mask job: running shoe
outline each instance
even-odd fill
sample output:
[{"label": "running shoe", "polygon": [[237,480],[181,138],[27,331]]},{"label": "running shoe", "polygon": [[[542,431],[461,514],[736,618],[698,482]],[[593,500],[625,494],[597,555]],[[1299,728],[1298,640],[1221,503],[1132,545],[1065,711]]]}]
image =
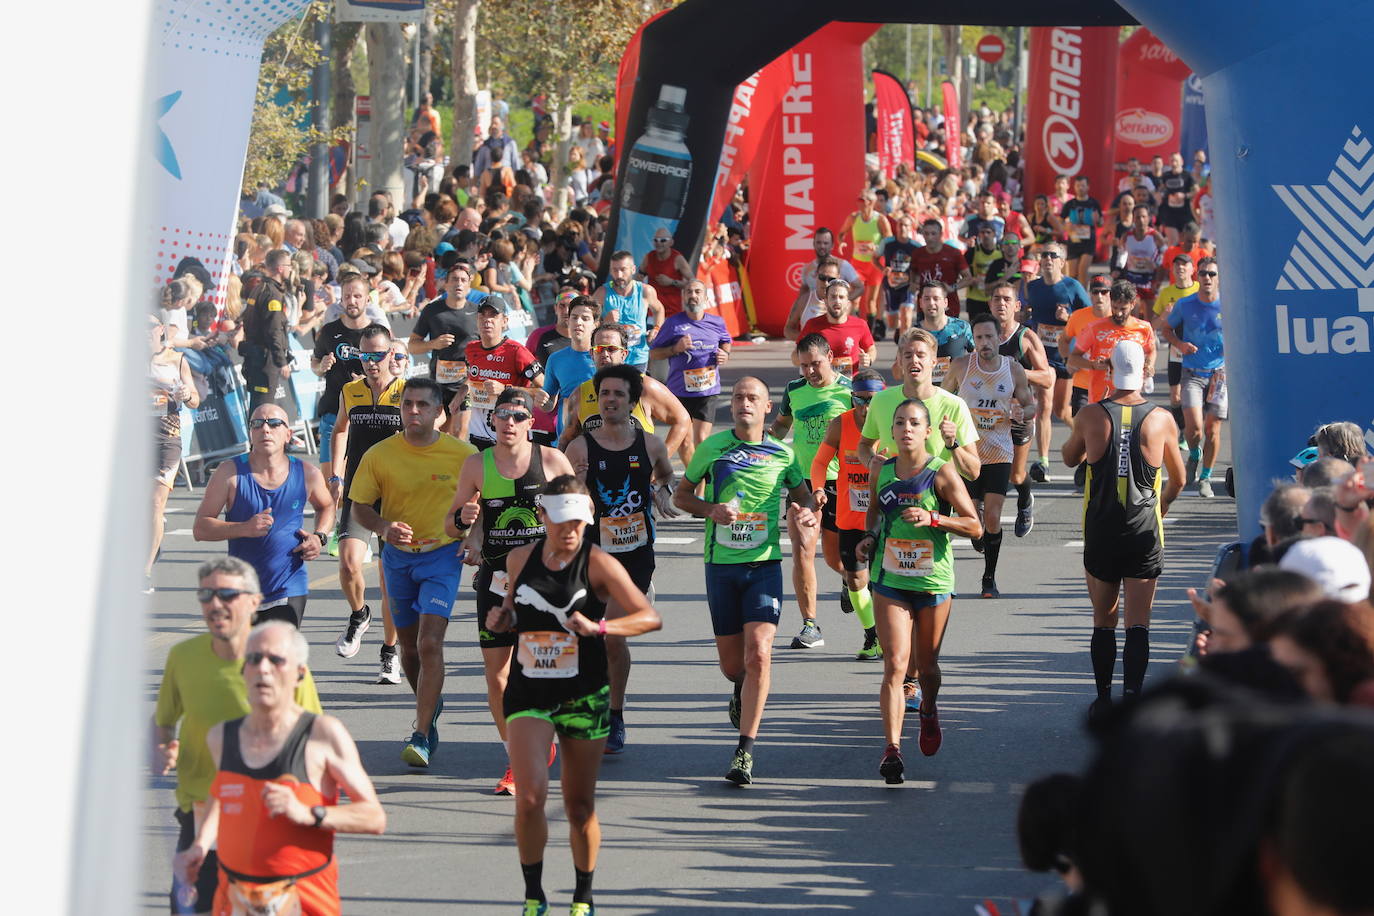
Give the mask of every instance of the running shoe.
[{"label": "running shoe", "polygon": [[742,702],[740,693],[737,689],[732,695],[730,700],[728,710],[730,725],[737,730],[740,726]]},{"label": "running shoe", "polygon": [[985,576],[982,581],[981,597],[985,599],[994,599],[1000,597],[1000,593],[996,585],[994,578]]},{"label": "running shoe", "polygon": [[1192,485],[1195,481],[1200,459],[1189,456],[1186,460],[1186,474],[1185,485]]},{"label": "running shoe", "polygon": [[1088,724],[1092,725],[1110,713],[1113,707],[1113,703],[1110,696],[1100,696],[1091,703],[1088,710]]},{"label": "running shoe", "polygon": [[800,648],[807,649],[825,646],[825,642],[820,629],[814,620],[805,620],[800,633],[791,641],[790,648],[796,649]]},{"label": "running shoe", "polygon": [[610,729],[604,749],[604,755],[617,755],[623,753],[626,737],[626,732],[623,717],[613,712],[610,715]]},{"label": "running shoe", "polygon": [[430,749],[427,735],[416,730],[402,748],[401,757],[404,762],[413,767],[428,767],[430,758]]},{"label": "running shoe", "polygon": [[352,658],[360,651],[362,636],[370,627],[371,614],[369,606],[365,605],[359,610],[350,614],[346,629],[336,642],[336,650],[338,655],[345,658]]},{"label": "running shoe", "polygon": [[146,595],[155,593],[155,588],[151,575],[145,575],[143,588],[140,590]]},{"label": "running shoe", "polygon": [[1086,486],[1087,466],[1086,462],[1082,462],[1076,467],[1074,473],[1074,486],[1076,490],[1081,491]]},{"label": "running shoe", "polygon": [[974,550],[979,554],[983,554],[985,547],[983,537],[971,539],[971,544]]},{"label": "running shoe", "polygon": [[845,614],[852,614],[854,611],[851,598],[847,589],[842,588],[839,593],[839,603],[841,612]]},{"label": "running shoe", "polygon": [[593,904],[582,902],[573,902],[570,907],[569,916],[594,916],[595,909]]},{"label": "running shoe", "polygon": [[919,711],[923,696],[919,682],[915,679],[904,679],[903,686],[904,701],[908,710]]},{"label": "running shoe", "polygon": [[432,717],[427,736],[431,756],[437,748],[439,741],[439,736],[437,725],[441,714],[444,708],[444,703],[442,695],[438,699],[437,705]]},{"label": "running shoe", "polygon": [[929,713],[919,712],[920,727],[919,744],[921,752],[926,756],[932,756],[938,752],[942,743],[942,731],[939,724],[938,711]]},{"label": "running shoe", "polygon": [[876,633],[866,633],[863,646],[856,655],[856,660],[871,660],[882,659],[883,656],[881,647]]},{"label": "running shoe", "polygon": [[879,772],[887,784],[901,784],[904,780],[903,774],[904,770],[904,763],[898,744],[889,744],[886,749],[880,761]]},{"label": "running shoe", "polygon": [[737,785],[746,785],[752,783],[752,754],[743,750],[737,749],[732,760],[732,766],[725,776],[726,780]]},{"label": "running shoe", "polygon": [[1048,462],[1042,458],[1035,461],[1030,464],[1028,469],[1029,475],[1034,482],[1043,483],[1047,481]]},{"label": "running shoe", "polygon": [[376,683],[380,685],[385,684],[397,685],[401,682],[401,672],[398,657],[398,653],[395,648],[383,645],[380,657],[380,669]]},{"label": "running shoe", "polygon": [[1034,525],[1033,512],[1035,500],[1034,494],[1030,494],[1024,507],[1018,506],[1014,529],[1015,537],[1022,538],[1030,533]]},{"label": "running shoe", "polygon": [[1211,477],[1205,477],[1197,480],[1197,490],[1200,497],[1205,498],[1214,498],[1213,483]]},{"label": "running shoe", "polygon": [[498,782],[494,790],[495,795],[515,796],[516,790],[512,769],[508,766],[503,776]]},{"label": "running shoe", "polygon": [[529,899],[524,900],[524,907],[522,911],[522,916],[544,916],[548,913],[549,905],[546,901],[540,901]]}]

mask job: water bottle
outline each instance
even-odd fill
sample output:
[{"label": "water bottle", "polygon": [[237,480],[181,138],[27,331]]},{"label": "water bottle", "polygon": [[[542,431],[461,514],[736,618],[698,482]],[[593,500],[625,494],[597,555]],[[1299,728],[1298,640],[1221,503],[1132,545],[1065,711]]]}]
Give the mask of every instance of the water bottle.
[{"label": "water bottle", "polygon": [[742,491],[737,491],[733,497],[725,503],[725,507],[732,509],[737,516],[741,512],[742,502],[744,495]]},{"label": "water bottle", "polygon": [[684,112],[686,89],[666,84],[661,87],[658,102],[647,112],[647,129],[630,148],[621,191],[619,224],[615,250],[627,250],[634,254],[637,263],[651,250],[654,233],[661,227],[673,235],[685,208],[692,170],[691,156],[684,142],[689,117]]}]

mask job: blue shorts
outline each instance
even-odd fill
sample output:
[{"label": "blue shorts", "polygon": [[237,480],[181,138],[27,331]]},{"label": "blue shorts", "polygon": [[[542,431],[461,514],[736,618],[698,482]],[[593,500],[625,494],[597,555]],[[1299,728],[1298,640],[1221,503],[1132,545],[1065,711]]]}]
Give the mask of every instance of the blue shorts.
[{"label": "blue shorts", "polygon": [[903,602],[914,611],[929,607],[935,607],[952,597],[953,593],[931,593],[920,591],[907,590],[888,585],[882,585],[875,583],[871,583],[871,588],[874,593],[895,601]]},{"label": "blue shorts", "polygon": [[337,412],[325,413],[320,417],[318,454],[320,463],[331,462],[332,435],[337,419]]},{"label": "blue shorts", "polygon": [[389,544],[383,545],[381,556],[394,623],[399,628],[416,626],[422,613],[450,618],[459,586],[462,568],[461,545],[454,543],[423,553],[412,553],[398,549]]},{"label": "blue shorts", "polygon": [[745,623],[769,623],[777,626],[781,613],[782,578],[781,561],[773,560],[753,563],[731,564],[706,564],[706,593],[715,636],[728,636],[743,633]]}]

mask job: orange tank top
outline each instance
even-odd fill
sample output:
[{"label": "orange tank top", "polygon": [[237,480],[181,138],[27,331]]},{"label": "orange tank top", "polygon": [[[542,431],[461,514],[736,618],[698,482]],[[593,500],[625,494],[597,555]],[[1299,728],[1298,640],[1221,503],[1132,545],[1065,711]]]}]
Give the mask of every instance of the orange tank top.
[{"label": "orange tank top", "polygon": [[267,783],[289,784],[297,798],[307,807],[336,804],[337,792],[328,798],[309,782],[305,762],[305,751],[315,716],[307,712],[302,715],[275,759],[259,769],[247,766],[241,757],[239,737],[243,718],[225,723],[220,767],[209,792],[220,804],[218,851],[222,873],[212,912],[227,914],[243,911],[245,901],[258,906],[296,898],[303,916],[337,916],[341,913],[336,864],[332,855],[334,831],[298,826],[281,817],[271,818],[263,805],[262,792]]},{"label": "orange tank top", "polygon": [[861,530],[865,528],[869,497],[869,471],[867,466],[859,460],[858,447],[862,432],[855,419],[855,410],[851,409],[840,415],[840,445],[838,460],[836,523],[839,528],[847,530]]}]

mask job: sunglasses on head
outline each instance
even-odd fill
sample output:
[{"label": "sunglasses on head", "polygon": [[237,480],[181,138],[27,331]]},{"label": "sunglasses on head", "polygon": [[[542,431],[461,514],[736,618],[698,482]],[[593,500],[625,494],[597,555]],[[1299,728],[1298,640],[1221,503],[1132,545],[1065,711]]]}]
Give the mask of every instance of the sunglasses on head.
[{"label": "sunglasses on head", "polygon": [[288,662],[288,658],[271,653],[261,652],[247,652],[244,658],[245,666],[255,666],[260,664],[264,660],[269,661],[275,668],[284,668]]},{"label": "sunglasses on head", "polygon": [[515,422],[523,422],[531,419],[531,414],[521,410],[498,408],[492,414],[497,418],[511,420]]},{"label": "sunglasses on head", "polygon": [[198,588],[195,595],[200,603],[209,603],[213,598],[217,597],[223,602],[227,603],[244,594],[249,594],[247,590],[228,588]]},{"label": "sunglasses on head", "polygon": [[254,418],[249,421],[249,425],[250,429],[260,429],[265,425],[272,429],[276,429],[288,426],[288,422],[280,418],[273,417],[271,418]]}]

